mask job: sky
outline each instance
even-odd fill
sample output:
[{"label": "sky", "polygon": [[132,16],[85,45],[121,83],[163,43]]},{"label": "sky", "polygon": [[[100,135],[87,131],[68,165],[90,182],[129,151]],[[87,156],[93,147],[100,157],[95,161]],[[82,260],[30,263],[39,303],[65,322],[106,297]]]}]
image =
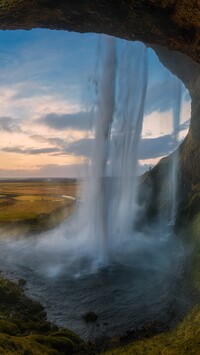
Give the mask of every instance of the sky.
[{"label": "sky", "polygon": [[[44,30],[39,29],[28,31],[0,31],[0,174],[0,178],[57,177],[79,177],[84,176],[86,167],[91,155],[94,134],[91,128],[91,119],[86,111],[91,99],[90,86],[98,59],[99,34],[81,34],[72,32]],[[157,163],[161,157],[169,154],[172,149],[172,110],[176,102],[174,88],[177,82],[176,78],[164,68],[153,51],[148,49],[149,65],[149,77],[141,142],[139,148],[139,154],[140,174]],[[190,96],[182,84],[182,103],[181,108],[179,142],[183,139],[187,133],[190,116]],[[123,49],[126,41],[117,39],[118,47]]]}]

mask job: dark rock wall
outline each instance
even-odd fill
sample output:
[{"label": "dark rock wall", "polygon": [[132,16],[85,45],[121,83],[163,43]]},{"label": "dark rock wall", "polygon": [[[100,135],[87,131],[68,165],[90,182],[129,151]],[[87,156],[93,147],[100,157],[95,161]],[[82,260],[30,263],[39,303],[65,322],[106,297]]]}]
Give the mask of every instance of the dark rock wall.
[{"label": "dark rock wall", "polygon": [[96,0],[31,0],[0,0],[0,29],[29,29],[39,27],[54,29],[60,29],[72,31],[104,33],[131,40],[138,40],[150,44],[158,44],[183,53],[193,58],[196,62],[200,61],[200,0]]},{"label": "dark rock wall", "polygon": [[161,47],[157,46],[152,46],[159,58],[162,63],[173,73],[182,80],[185,85],[189,91],[191,98],[191,118],[189,132],[184,142],[179,149],[180,159],[180,167],[182,175],[184,180],[187,185],[193,185],[200,182],[200,65],[195,62],[190,58],[180,53],[175,51],[171,51],[166,48]]}]

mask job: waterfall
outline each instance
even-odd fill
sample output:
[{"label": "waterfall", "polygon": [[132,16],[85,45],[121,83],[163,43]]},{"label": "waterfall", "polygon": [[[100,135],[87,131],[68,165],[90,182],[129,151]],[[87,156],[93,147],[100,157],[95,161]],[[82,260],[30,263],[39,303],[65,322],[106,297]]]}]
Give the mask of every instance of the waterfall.
[{"label": "waterfall", "polygon": [[133,46],[131,43],[125,43],[124,47],[117,51],[116,40],[113,38],[105,37],[101,52],[102,58],[100,61],[101,66],[99,79],[94,78],[97,83],[97,96],[95,109],[93,109],[95,121],[95,137],[91,164],[89,172],[87,191],[87,198],[84,199],[82,208],[85,212],[86,219],[88,223],[87,230],[89,234],[89,243],[94,246],[94,257],[102,264],[107,264],[109,260],[109,254],[114,247],[125,241],[129,238],[133,231],[134,221],[134,216],[137,210],[136,200],[137,196],[137,175],[138,153],[138,145],[141,133],[144,113],[144,103],[146,95],[147,81],[147,48],[142,44],[138,43]]},{"label": "waterfall", "polygon": [[88,181],[89,185],[89,192],[90,196],[89,203],[89,213],[88,217],[89,229],[89,233],[94,240],[96,249],[102,263],[107,263],[108,259],[108,247],[107,243],[108,239],[108,210],[107,210],[109,201],[106,191],[106,169],[108,161],[111,129],[115,108],[115,91],[116,69],[116,47],[115,38],[107,37],[105,41],[105,46],[102,63],[102,70],[99,85],[97,108],[95,115],[95,136],[90,176]]},{"label": "waterfall", "polygon": [[134,220],[137,210],[137,184],[138,146],[142,128],[144,113],[144,104],[146,95],[147,83],[147,50],[143,45],[139,44],[132,46],[127,43],[122,55],[119,65],[119,77],[116,115],[113,124],[112,145],[112,149],[110,161],[111,169],[111,175],[117,178],[115,184],[115,189],[113,195],[110,213],[110,234],[112,237],[114,229],[114,239],[111,243],[121,243],[133,233]]},{"label": "waterfall", "polygon": [[178,201],[177,196],[177,186],[178,172],[179,156],[179,152],[177,148],[178,144],[178,138],[180,122],[181,100],[181,82],[176,77],[176,80],[174,80],[173,94],[174,94],[173,117],[173,125],[172,142],[172,146],[173,152],[171,156],[172,160],[171,160],[169,176],[169,196],[170,200],[169,207],[169,224],[174,225],[176,216],[177,206]]}]

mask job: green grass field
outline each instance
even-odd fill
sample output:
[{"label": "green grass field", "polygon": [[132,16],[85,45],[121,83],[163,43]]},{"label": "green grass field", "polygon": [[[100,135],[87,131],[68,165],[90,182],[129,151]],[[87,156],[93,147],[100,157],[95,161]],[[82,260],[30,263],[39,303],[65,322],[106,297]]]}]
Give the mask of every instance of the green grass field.
[{"label": "green grass field", "polygon": [[77,183],[74,181],[62,180],[64,181],[54,180],[49,181],[23,181],[15,182],[11,181],[5,182],[0,182],[0,228],[12,228],[18,226],[20,230],[25,228],[28,231],[39,231],[44,229],[51,228],[58,224],[68,217],[73,212],[75,204],[75,200],[66,197],[69,196],[76,197],[77,193]]}]

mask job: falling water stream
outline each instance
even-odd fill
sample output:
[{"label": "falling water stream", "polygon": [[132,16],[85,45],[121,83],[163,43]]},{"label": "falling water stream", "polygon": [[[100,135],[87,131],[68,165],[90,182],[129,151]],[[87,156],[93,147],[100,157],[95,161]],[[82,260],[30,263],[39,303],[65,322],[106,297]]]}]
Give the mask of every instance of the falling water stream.
[{"label": "falling water stream", "polygon": [[[97,90],[97,98],[93,108],[95,124],[95,137],[92,158],[83,197],[77,204],[77,211],[66,221],[58,227],[41,235],[19,240],[11,239],[1,243],[0,268],[12,278],[23,277],[27,279],[28,293],[41,301],[45,305],[49,319],[62,326],[68,326],[86,339],[120,334],[151,321],[166,321],[170,319],[172,299],[179,315],[178,299],[185,306],[183,292],[177,291],[177,281],[180,275],[184,258],[184,248],[181,242],[166,225],[149,227],[143,232],[134,231],[135,216],[138,211],[137,201],[138,183],[138,146],[142,128],[148,77],[148,49],[142,44],[126,43],[122,50],[118,52],[115,39],[107,37],[102,45]],[[171,177],[173,182],[171,217],[174,220],[176,201],[176,158],[172,165]],[[177,142],[180,108],[180,90],[178,88],[178,101],[174,114],[174,141]],[[90,310],[95,311],[99,316],[97,324],[86,325],[81,316]]]},{"label": "falling water stream", "polygon": [[99,260],[100,264],[109,264],[109,251],[132,235],[134,218],[137,208],[136,202],[138,150],[138,145],[141,133],[144,114],[144,105],[147,87],[147,48],[140,43],[135,47],[127,43],[121,56],[117,56],[115,39],[108,37],[103,48],[103,53],[101,73],[98,90],[98,104],[95,113],[95,137],[94,148],[88,182],[88,189],[87,193],[88,199],[85,199],[82,208],[88,212],[87,220],[89,220],[89,237],[91,242],[94,241],[96,250],[96,261]]},{"label": "falling water stream", "polygon": [[169,175],[169,196],[170,200],[169,207],[170,205],[169,219],[169,223],[173,225],[175,224],[176,214],[178,202],[177,189],[178,170],[179,158],[179,152],[177,148],[178,144],[178,139],[180,123],[181,100],[181,82],[177,79],[176,79],[174,84],[174,88],[173,92],[174,96],[173,119],[173,132],[172,136],[173,140],[173,148],[172,146],[173,151]]}]

